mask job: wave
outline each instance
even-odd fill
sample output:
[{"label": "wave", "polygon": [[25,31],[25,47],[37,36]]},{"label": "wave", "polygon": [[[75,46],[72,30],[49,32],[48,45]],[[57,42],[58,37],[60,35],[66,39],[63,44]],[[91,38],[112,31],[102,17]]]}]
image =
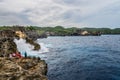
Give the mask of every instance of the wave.
[{"label": "wave", "polygon": [[40,53],[45,53],[49,52],[49,48],[47,46],[46,48],[46,44],[42,43],[39,43],[41,47],[41,49],[37,51],[32,50],[34,49],[34,46],[27,43],[26,44],[26,40],[22,39],[16,40],[18,39],[14,39],[15,44],[16,42],[17,48],[21,53],[23,55],[26,51],[29,57],[30,56],[40,56]]}]

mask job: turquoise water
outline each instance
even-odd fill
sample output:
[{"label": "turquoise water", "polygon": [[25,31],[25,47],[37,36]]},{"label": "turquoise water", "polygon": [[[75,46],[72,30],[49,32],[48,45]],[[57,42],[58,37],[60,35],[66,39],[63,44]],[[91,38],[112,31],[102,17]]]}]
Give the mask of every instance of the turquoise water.
[{"label": "turquoise water", "polygon": [[44,43],[49,50],[49,52],[41,54],[38,55],[42,55],[41,59],[45,59],[48,64],[48,76],[49,80],[120,80],[120,35],[103,35],[101,36],[84,36],[66,37],[49,37],[45,39],[39,39],[38,42],[43,43]]}]

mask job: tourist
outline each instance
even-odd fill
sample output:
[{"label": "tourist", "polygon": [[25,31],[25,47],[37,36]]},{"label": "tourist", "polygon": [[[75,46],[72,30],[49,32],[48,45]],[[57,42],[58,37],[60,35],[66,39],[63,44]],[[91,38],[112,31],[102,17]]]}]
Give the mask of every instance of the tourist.
[{"label": "tourist", "polygon": [[22,56],[20,52],[16,52],[16,57],[21,58],[22,58]]},{"label": "tourist", "polygon": [[24,55],[25,58],[27,58],[27,52],[25,52]]}]

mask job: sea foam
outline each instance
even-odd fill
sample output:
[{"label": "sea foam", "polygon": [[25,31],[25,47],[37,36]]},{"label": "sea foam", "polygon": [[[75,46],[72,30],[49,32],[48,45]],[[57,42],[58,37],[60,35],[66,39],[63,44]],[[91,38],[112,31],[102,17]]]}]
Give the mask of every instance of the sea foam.
[{"label": "sea foam", "polygon": [[[32,50],[34,49],[34,46],[29,44],[29,43],[26,43],[26,40],[22,39],[17,40],[17,39],[14,39],[14,41],[16,44],[17,45],[17,48],[21,53],[24,56],[24,53],[27,52],[27,54],[28,56],[40,56],[40,57],[42,56],[42,57],[44,57],[44,55],[42,55],[42,53],[46,53],[49,52],[49,50],[48,47],[46,47],[47,45],[43,43],[38,42],[38,44],[40,44],[41,47],[41,49],[37,51]],[[40,55],[41,54],[41,55]]]}]

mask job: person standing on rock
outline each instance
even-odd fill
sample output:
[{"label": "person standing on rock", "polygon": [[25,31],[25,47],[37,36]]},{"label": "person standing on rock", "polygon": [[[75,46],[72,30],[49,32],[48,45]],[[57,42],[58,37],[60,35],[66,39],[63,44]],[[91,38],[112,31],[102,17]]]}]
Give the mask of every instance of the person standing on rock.
[{"label": "person standing on rock", "polygon": [[27,58],[27,52],[25,50],[24,57]]}]

